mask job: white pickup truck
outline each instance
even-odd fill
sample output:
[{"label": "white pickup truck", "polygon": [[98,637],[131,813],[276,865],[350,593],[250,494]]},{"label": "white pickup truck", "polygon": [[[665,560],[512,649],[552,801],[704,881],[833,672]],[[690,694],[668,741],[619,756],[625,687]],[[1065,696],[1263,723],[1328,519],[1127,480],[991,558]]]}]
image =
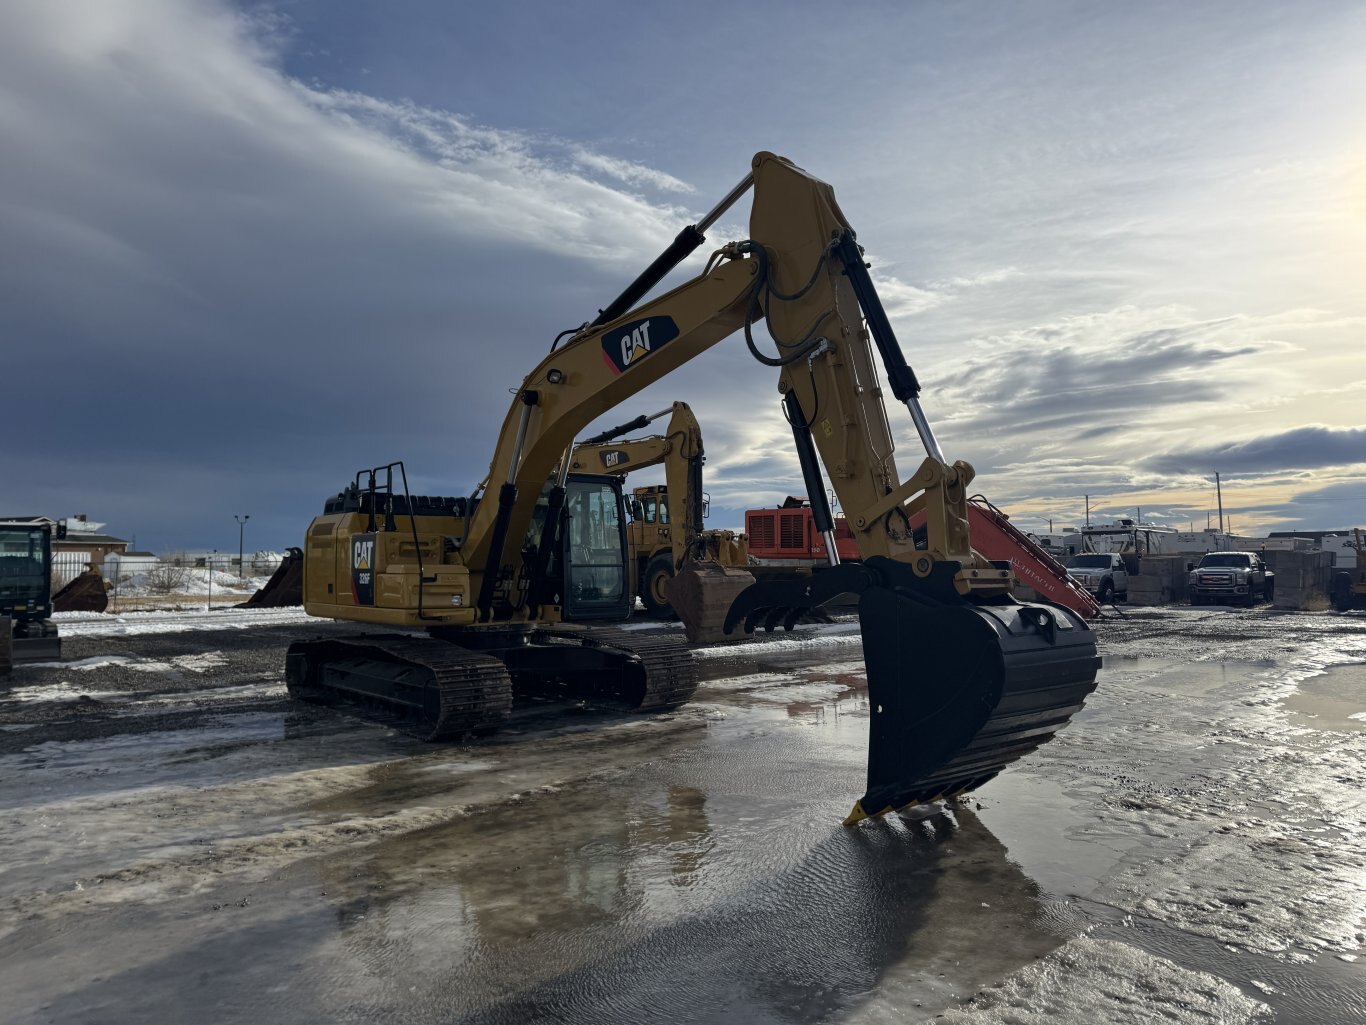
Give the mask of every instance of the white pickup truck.
[{"label": "white pickup truck", "polygon": [[1068,574],[1077,584],[1088,591],[1102,604],[1110,604],[1117,600],[1128,600],[1128,574],[1122,555],[1115,553],[1087,553],[1072,556],[1068,559],[1065,567]]}]

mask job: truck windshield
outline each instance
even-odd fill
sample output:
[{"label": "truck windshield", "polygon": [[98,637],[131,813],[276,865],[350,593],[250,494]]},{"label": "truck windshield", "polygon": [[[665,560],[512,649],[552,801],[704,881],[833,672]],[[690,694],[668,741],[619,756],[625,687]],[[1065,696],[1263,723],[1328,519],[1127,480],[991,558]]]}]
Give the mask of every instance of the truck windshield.
[{"label": "truck windshield", "polygon": [[1252,556],[1240,553],[1211,554],[1204,556],[1199,564],[1199,568],[1218,567],[1227,567],[1246,568],[1252,563]]},{"label": "truck windshield", "polygon": [[1066,568],[1097,569],[1109,568],[1111,564],[1111,557],[1107,555],[1092,555],[1079,555],[1071,557],[1066,564]]}]

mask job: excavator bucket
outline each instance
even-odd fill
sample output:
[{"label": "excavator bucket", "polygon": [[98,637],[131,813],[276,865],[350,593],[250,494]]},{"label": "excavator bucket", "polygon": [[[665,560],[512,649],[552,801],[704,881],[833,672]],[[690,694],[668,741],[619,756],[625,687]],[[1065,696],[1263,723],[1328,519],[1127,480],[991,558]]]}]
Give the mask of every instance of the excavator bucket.
[{"label": "excavator bucket", "polygon": [[808,585],[763,582],[738,597],[726,619],[729,627],[794,620],[806,605],[820,604],[841,592],[857,593],[870,706],[867,788],[846,821],[849,825],[864,818],[977,789],[1012,762],[1040,746],[1065,725],[1095,687],[1100,662],[1093,633],[1079,615],[1062,606],[1002,599],[977,605],[958,595],[951,583],[958,564],[940,563],[928,578],[917,577],[908,565],[877,556],[861,564],[846,564],[816,575]]},{"label": "excavator bucket", "polygon": [[713,559],[689,556],[682,567],[666,584],[669,603],[682,621],[688,642],[693,645],[705,645],[737,640],[742,638],[726,632],[724,627],[727,614],[737,596],[755,583],[755,578],[746,570],[736,567],[725,566]]},{"label": "excavator bucket", "polygon": [[303,551],[296,547],[291,547],[278,567],[266,583],[238,607],[255,607],[270,608],[300,606],[303,602]]},{"label": "excavator bucket", "polygon": [[52,598],[53,611],[58,612],[104,612],[108,606],[108,597],[103,576],[97,569],[89,568],[76,576],[56,593]]}]

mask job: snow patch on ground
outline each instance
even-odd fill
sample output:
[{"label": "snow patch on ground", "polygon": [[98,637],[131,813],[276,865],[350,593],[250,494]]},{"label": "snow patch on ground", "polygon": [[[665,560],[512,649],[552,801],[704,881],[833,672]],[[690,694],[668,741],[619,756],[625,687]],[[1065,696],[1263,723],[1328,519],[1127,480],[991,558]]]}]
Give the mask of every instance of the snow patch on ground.
[{"label": "snow patch on ground", "polygon": [[1269,1015],[1272,1009],[1211,974],[1190,971],[1124,943],[1079,936],[1046,957],[974,996],[968,1006],[948,1011],[929,1020],[955,1025],[1055,1025],[1060,1022],[1103,1022],[1109,1025],[1147,1025],[1159,1021],[1229,1025],[1252,1022]]},{"label": "snow patch on ground", "polygon": [[[90,696],[90,690],[63,681],[56,683],[46,684],[39,686],[14,688],[3,695],[4,700],[23,703],[71,701]],[[98,699],[102,701],[110,698],[128,696],[130,692],[117,692],[101,691]]]},{"label": "snow patch on ground", "polygon": [[249,629],[262,626],[283,625],[313,621],[301,608],[274,608],[270,609],[213,609],[142,612],[92,616],[87,613],[68,614],[73,618],[61,621],[60,632],[63,637],[123,636],[219,629]]},{"label": "snow patch on ground", "polygon": [[784,638],[758,640],[746,643],[722,645],[694,649],[693,654],[695,658],[716,658],[799,650],[811,648],[858,643],[862,641],[859,622],[800,626]]}]

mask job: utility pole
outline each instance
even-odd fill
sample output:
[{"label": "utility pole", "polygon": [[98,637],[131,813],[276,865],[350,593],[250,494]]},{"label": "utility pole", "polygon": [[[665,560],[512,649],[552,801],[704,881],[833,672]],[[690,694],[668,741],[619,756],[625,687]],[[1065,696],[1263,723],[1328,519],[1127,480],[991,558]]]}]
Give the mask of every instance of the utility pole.
[{"label": "utility pole", "polygon": [[1224,531],[1224,517],[1222,505],[1221,484],[1220,473],[1216,471],[1216,490],[1218,506],[1219,526],[1219,531],[1222,535]]},{"label": "utility pole", "polygon": [[234,519],[239,523],[239,579],[244,579],[244,564],[243,553],[244,549],[243,544],[245,522],[250,519],[249,515],[244,515],[240,516],[234,515]]},{"label": "utility pole", "polygon": [[1090,523],[1089,494],[1085,496],[1086,507],[1085,520],[1085,526],[1089,528]]}]

